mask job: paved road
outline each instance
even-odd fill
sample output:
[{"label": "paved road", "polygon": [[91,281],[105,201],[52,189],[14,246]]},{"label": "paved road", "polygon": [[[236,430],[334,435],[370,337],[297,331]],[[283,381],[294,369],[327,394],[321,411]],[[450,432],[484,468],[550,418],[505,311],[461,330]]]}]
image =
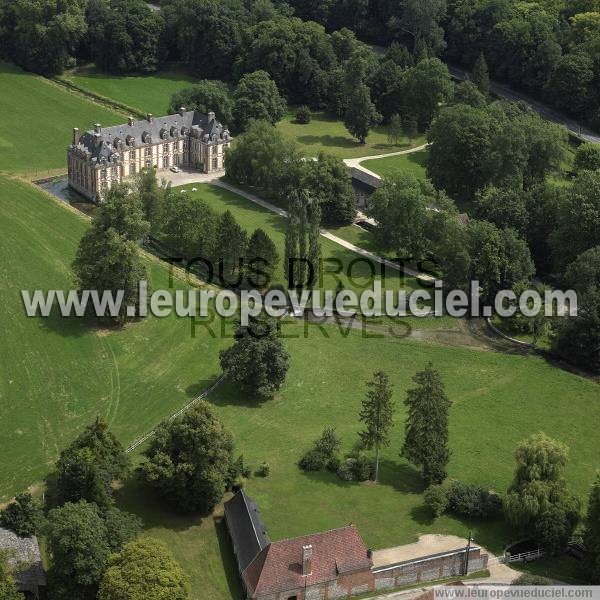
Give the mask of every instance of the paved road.
[{"label": "paved road", "polygon": [[[589,142],[596,143],[600,143],[600,135],[587,128],[571,118],[526,95],[498,82],[491,82],[491,91],[496,95],[514,101],[523,101],[539,114],[546,119],[565,126],[570,132]],[[449,70],[452,76],[463,80],[468,78],[469,72],[459,67],[448,65]]]}]

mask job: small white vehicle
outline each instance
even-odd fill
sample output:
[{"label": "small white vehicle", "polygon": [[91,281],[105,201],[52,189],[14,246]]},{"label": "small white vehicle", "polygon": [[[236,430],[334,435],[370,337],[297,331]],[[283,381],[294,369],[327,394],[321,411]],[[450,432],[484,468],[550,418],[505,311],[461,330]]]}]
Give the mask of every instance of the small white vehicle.
[{"label": "small white vehicle", "polygon": [[173,172],[176,173],[180,172],[180,170],[178,166],[173,166],[169,169]]}]

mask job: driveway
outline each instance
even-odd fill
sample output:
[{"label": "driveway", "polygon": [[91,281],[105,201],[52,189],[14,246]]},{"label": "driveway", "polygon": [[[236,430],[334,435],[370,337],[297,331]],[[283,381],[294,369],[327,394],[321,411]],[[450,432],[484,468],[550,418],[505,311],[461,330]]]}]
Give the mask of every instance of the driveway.
[{"label": "driveway", "polygon": [[195,169],[180,167],[180,171],[176,173],[170,170],[157,172],[157,179],[171,182],[172,186],[178,186],[196,183],[208,183],[216,181],[226,173],[223,170],[207,174]]}]

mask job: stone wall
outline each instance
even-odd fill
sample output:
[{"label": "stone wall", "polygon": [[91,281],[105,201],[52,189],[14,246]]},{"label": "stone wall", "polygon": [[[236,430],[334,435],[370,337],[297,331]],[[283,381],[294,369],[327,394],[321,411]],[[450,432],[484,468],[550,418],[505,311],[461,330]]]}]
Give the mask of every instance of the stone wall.
[{"label": "stone wall", "polygon": [[[392,565],[377,568],[373,570],[375,581],[375,589],[379,590],[464,575],[466,548],[456,551],[448,552]],[[480,548],[472,547],[469,554],[469,562],[468,569],[469,573],[487,569],[488,555],[482,554]]]}]

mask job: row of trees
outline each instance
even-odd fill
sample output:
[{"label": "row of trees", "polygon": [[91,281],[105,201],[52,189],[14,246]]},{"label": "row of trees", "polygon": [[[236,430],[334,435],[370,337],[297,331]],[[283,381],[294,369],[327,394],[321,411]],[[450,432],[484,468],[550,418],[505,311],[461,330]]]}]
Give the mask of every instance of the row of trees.
[{"label": "row of trees", "polygon": [[280,204],[287,205],[290,201],[290,197],[304,192],[317,201],[322,223],[330,225],[347,224],[353,221],[356,210],[356,200],[348,171],[341,159],[321,152],[316,161],[304,159],[295,144],[283,136],[275,127],[264,121],[252,123],[247,132],[237,138],[235,146],[226,154],[225,165],[227,176],[237,183],[259,188],[264,195],[275,200]]},{"label": "row of trees", "polygon": [[[405,436],[401,454],[421,470],[425,487],[441,483],[445,478],[450,455],[448,444],[448,413],[452,402],[447,396],[439,373],[431,363],[413,377],[415,387],[408,390],[404,404],[408,407],[405,428]],[[395,405],[393,399],[393,388],[386,373],[378,370],[367,384],[367,392],[358,415],[363,428],[359,433],[358,452],[350,457],[355,463],[364,464],[361,450],[375,450],[375,458],[372,468],[368,462],[365,479],[370,478],[377,482],[379,477],[380,454],[382,449],[390,445],[390,436],[394,421]],[[336,470],[342,478],[344,466],[336,457],[341,444],[332,428],[325,428],[322,436],[300,462],[300,467],[308,471],[324,468]]]}]

